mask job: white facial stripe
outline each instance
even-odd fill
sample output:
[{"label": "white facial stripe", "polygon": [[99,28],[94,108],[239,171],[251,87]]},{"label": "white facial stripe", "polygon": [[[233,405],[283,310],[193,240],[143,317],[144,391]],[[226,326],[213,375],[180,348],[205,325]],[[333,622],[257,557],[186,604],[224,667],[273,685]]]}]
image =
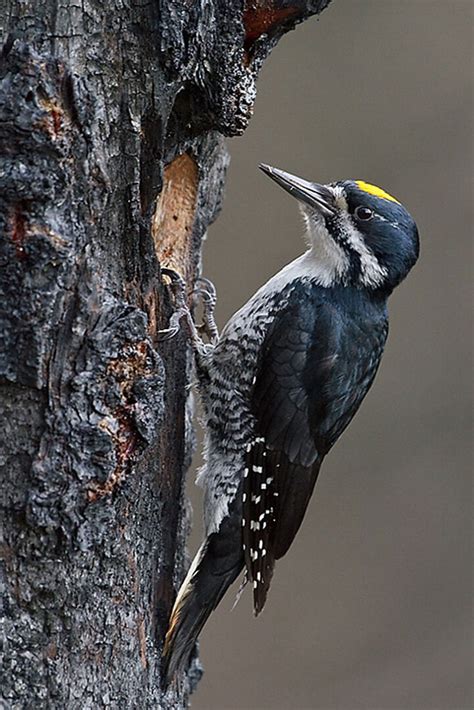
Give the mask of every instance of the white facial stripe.
[{"label": "white facial stripe", "polygon": [[379,286],[387,275],[387,269],[381,265],[376,257],[366,244],[362,234],[357,229],[354,225],[348,213],[348,205],[343,186],[331,186],[335,197],[336,202],[342,213],[343,225],[343,232],[349,247],[358,254],[360,261],[361,274],[360,281],[367,286]]},{"label": "white facial stripe", "polygon": [[[316,213],[309,209],[304,205],[300,205],[306,222],[308,235],[310,236],[311,252],[318,267],[318,281],[325,286],[330,286],[337,282],[343,281],[350,267],[350,259],[344,248],[332,238],[327,230],[323,219]],[[385,267],[381,266],[375,256],[367,246],[363,237],[353,224],[348,212],[348,203],[342,186],[331,186],[337,205],[341,211],[342,222],[341,224],[342,232],[347,241],[348,246],[359,256],[361,273],[360,282],[367,286],[377,286],[382,283],[387,274]]]},{"label": "white facial stripe", "polygon": [[361,274],[360,279],[363,284],[367,286],[377,286],[381,284],[387,275],[387,269],[381,265],[376,257],[366,244],[363,237],[353,224],[348,214],[344,214],[344,235],[350,248],[358,254],[360,261]]},{"label": "white facial stripe", "polygon": [[392,221],[379,214],[377,214],[377,219],[380,221],[385,222],[395,229],[402,231],[402,228],[399,222],[395,221]]},{"label": "white facial stripe", "polygon": [[324,220],[319,214],[312,211],[304,205],[300,205],[306,224],[309,244],[311,248],[308,254],[308,260],[312,262],[311,266],[314,277],[320,285],[327,287],[343,280],[350,267],[350,261],[348,256],[342,247],[333,240],[326,227]]}]

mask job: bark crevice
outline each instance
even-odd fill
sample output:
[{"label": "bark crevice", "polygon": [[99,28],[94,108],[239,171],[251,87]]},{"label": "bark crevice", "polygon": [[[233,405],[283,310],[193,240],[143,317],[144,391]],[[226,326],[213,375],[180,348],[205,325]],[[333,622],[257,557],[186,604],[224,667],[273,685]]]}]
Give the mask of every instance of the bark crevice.
[{"label": "bark crevice", "polygon": [[201,672],[196,658],[187,676],[164,698],[160,685],[160,653],[170,608],[187,563],[185,544],[189,524],[183,485],[194,442],[188,391],[191,362],[184,333],[167,343],[159,343],[156,330],[165,325],[172,309],[169,292],[160,279],[160,263],[183,272],[190,288],[199,271],[201,243],[206,230],[219,212],[228,158],[223,137],[241,134],[251,116],[258,68],[279,37],[298,22],[322,10],[329,1],[178,2],[122,3],[1,0],[0,115],[0,333],[0,390],[2,505],[2,616],[5,639],[1,691],[6,707],[74,708],[141,707],[183,707]]}]

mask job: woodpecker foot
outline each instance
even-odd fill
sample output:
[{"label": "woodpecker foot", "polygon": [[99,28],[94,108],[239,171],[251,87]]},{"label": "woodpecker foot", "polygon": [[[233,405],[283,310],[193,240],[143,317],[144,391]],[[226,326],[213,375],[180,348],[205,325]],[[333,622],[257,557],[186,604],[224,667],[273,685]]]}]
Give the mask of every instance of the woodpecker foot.
[{"label": "woodpecker foot", "polygon": [[[171,269],[162,268],[162,274],[170,279],[170,287],[173,293],[176,309],[170,319],[168,328],[158,331],[158,340],[163,341],[169,340],[177,335],[181,328],[181,321],[185,320],[196,353],[203,354],[207,353],[208,348],[217,342],[219,335],[214,318],[214,313],[216,302],[216,291],[212,282],[204,278],[198,278],[192,296],[194,306],[200,299],[203,309],[203,323],[196,326],[186,301],[186,283],[179,273]],[[209,339],[211,345],[205,345],[200,334],[205,334]]]},{"label": "woodpecker foot", "polygon": [[219,334],[214,315],[217,298],[216,290],[212,282],[206,278],[201,277],[196,280],[196,286],[193,295],[193,301],[195,306],[200,299],[202,304],[203,312],[203,322],[196,326],[199,333],[205,334],[208,338],[211,344],[215,344],[218,340]]},{"label": "woodpecker foot", "polygon": [[170,279],[170,288],[173,293],[176,309],[170,318],[168,328],[158,331],[158,340],[163,341],[169,340],[176,336],[181,328],[181,322],[182,318],[186,318],[187,323],[193,334],[197,334],[196,330],[189,308],[186,303],[186,283],[180,274],[172,269],[162,268],[161,270],[162,274]]}]

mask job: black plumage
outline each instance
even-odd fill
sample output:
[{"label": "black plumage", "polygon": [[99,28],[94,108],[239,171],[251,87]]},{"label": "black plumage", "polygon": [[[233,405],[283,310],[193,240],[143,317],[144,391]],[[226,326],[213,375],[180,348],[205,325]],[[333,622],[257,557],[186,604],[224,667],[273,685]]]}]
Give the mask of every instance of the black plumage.
[{"label": "black plumage", "polygon": [[262,347],[251,397],[251,410],[255,420],[255,436],[245,457],[243,521],[243,539],[247,569],[254,588],[254,604],[257,615],[263,607],[273,571],[274,561],[285,554],[299,528],[314,487],[323,458],[355,414],[375,375],[387,336],[388,324],[384,299],[369,299],[364,291],[348,289],[324,289],[314,284],[302,282],[295,284],[285,306],[270,325]]},{"label": "black plumage", "polygon": [[229,510],[229,514],[223,521],[219,533],[213,533],[206,539],[194,561],[195,565],[188,574],[189,584],[187,588],[182,588],[183,594],[178,596],[174,614],[165,639],[163,676],[165,684],[169,682],[183,662],[187,662],[193,648],[196,639],[210,614],[218,604],[228,588],[241,572],[244,562],[240,526],[242,506],[241,495],[236,496]]}]

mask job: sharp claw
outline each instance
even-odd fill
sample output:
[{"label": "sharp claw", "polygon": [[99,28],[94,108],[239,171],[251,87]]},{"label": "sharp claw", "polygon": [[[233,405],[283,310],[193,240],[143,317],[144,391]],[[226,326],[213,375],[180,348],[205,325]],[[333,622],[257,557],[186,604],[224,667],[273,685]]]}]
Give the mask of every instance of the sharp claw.
[{"label": "sharp claw", "polygon": [[200,295],[203,301],[206,303],[214,305],[216,304],[216,299],[215,295],[203,290],[201,292],[200,290]]},{"label": "sharp claw", "polygon": [[196,284],[198,284],[202,283],[205,287],[204,289],[199,289],[199,290],[208,292],[209,294],[215,298],[216,298],[217,294],[216,289],[213,283],[208,279],[204,277],[200,277],[196,279]]},{"label": "sharp claw", "polygon": [[197,305],[198,299],[201,299],[204,310],[204,323],[195,326],[186,302],[186,284],[182,276],[173,269],[161,268],[162,276],[166,276],[171,280],[170,287],[174,294],[177,310],[172,315],[169,322],[169,327],[158,332],[158,340],[163,341],[169,340],[176,336],[181,328],[181,317],[186,316],[190,330],[196,340],[198,333],[207,335],[212,344],[218,340],[218,331],[214,321],[213,313],[216,303],[216,290],[212,282],[202,276],[195,281],[197,286],[191,295],[193,305]]},{"label": "sharp claw", "polygon": [[170,318],[168,327],[157,332],[157,337],[159,341],[166,341],[171,339],[179,333],[181,326],[180,322],[182,317],[189,314],[189,310],[186,305],[185,292],[186,294],[186,283],[182,276],[176,271],[169,268],[161,267],[161,275],[169,278],[171,283],[169,285],[170,289],[172,290],[177,308]]},{"label": "sharp claw", "polygon": [[189,310],[185,307],[181,307],[173,313],[169,321],[169,327],[165,329],[158,331],[157,335],[158,341],[164,341],[169,340],[176,336],[180,330],[181,326],[180,321],[183,316],[189,317]]},{"label": "sharp claw", "polygon": [[162,267],[161,270],[161,274],[170,278],[171,282],[174,283],[179,283],[183,285],[184,287],[185,283],[185,282],[183,278],[178,272],[173,269]]},{"label": "sharp claw", "polygon": [[158,342],[164,342],[170,340],[177,335],[180,329],[179,327],[172,327],[165,329],[163,329],[157,332],[157,338]]},{"label": "sharp claw", "polygon": [[212,344],[218,340],[218,331],[214,319],[214,311],[217,300],[215,287],[209,279],[202,277],[196,278],[195,288],[192,295],[193,306],[197,306],[200,301],[203,307],[203,322],[195,327],[200,334],[206,334]]},{"label": "sharp claw", "polygon": [[200,300],[206,310],[213,312],[216,305],[216,300],[214,296],[205,291],[195,290],[192,295],[192,302],[194,307],[198,306]]}]

